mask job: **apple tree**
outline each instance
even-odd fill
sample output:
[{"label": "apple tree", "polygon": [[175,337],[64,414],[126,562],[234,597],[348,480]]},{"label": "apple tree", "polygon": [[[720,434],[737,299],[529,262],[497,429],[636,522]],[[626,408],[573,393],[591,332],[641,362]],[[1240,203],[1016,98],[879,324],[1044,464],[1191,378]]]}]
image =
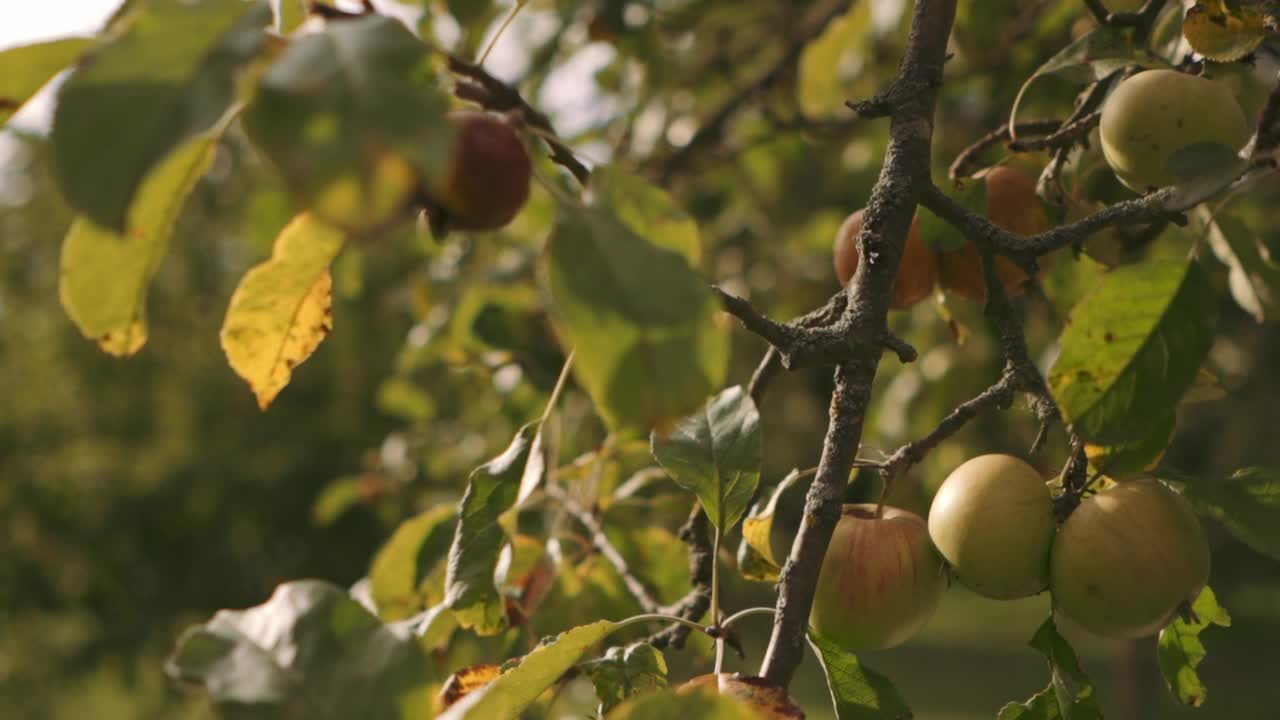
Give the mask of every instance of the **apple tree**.
[{"label": "apple tree", "polygon": [[[50,139],[59,192],[78,216],[61,246],[60,299],[72,323],[105,353],[126,358],[148,346],[147,289],[171,248],[188,195],[211,176],[265,175],[280,215],[269,256],[246,273],[226,302],[219,341],[228,363],[267,414],[308,360],[344,334],[334,315],[336,287],[368,257],[408,252],[397,299],[415,319],[378,400],[405,423],[381,462],[421,465],[375,493],[412,514],[397,526],[352,589],[313,579],[286,582],[255,608],[222,611],[177,637],[165,672],[204,691],[227,718],[497,718],[554,715],[566,686],[589,682],[600,717],[803,717],[788,690],[799,672],[824,674],[837,718],[911,718],[910,699],[857,654],[912,641],[954,583],[995,602],[1047,593],[1053,608],[1030,642],[1050,665],[1045,690],[990,710],[1000,718],[1101,718],[1107,711],[1066,637],[1079,629],[1105,637],[1146,637],[1175,699],[1193,707],[1204,702],[1202,631],[1231,622],[1214,593],[1208,525],[1280,560],[1280,468],[1252,465],[1222,476],[1180,469],[1165,460],[1182,422],[1225,395],[1213,355],[1226,314],[1274,324],[1280,296],[1274,209],[1280,168],[1277,9],[1274,2],[1108,2],[1104,0],[727,3],[715,0],[350,3],[244,0],[129,0],[98,35],[19,47],[0,54],[1,119],[61,70]],[[819,384],[829,407],[824,437],[785,450],[769,443],[797,375]],[[899,377],[933,377],[944,349],[943,372],[968,373],[972,393],[906,414]],[[1004,411],[1007,437],[970,458],[956,437]],[[725,673],[750,626],[768,635],[748,671]],[[681,677],[673,654],[708,652],[713,673]],[[368,489],[343,480],[329,498],[338,505],[369,499]],[[771,602],[746,605],[726,587],[758,582]],[[593,53],[605,60],[575,81],[556,75]],[[768,477],[767,453],[797,460],[790,475]],[[477,428],[485,443],[462,442],[461,426]]]}]

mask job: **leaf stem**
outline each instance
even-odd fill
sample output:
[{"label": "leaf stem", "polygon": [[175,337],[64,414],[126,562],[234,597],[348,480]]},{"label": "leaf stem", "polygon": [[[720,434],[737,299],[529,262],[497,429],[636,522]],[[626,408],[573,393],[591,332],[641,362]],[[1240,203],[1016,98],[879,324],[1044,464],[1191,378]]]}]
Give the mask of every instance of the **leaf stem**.
[{"label": "leaf stem", "polygon": [[539,421],[540,425],[546,423],[557,403],[567,383],[567,380],[571,370],[576,351],[570,351],[564,362],[560,374],[548,400],[543,413]]}]

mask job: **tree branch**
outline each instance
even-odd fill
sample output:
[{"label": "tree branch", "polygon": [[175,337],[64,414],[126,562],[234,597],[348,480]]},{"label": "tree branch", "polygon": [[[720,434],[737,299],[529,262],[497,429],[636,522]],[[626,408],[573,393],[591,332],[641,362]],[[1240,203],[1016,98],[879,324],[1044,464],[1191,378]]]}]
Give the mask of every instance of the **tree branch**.
[{"label": "tree branch", "polygon": [[664,608],[641,579],[632,572],[626,559],[608,537],[599,521],[591,511],[581,506],[574,497],[555,484],[547,484],[546,489],[547,494],[561,502],[563,507],[590,533],[592,543],[619,574],[628,590],[645,612],[655,614],[664,612]]},{"label": "tree branch", "polygon": [[818,470],[807,497],[802,521],[781,575],[773,630],[760,674],[776,684],[787,686],[803,657],[808,618],[821,564],[839,516],[848,478],[862,434],[863,422],[883,345],[891,289],[920,192],[930,184],[930,148],[935,104],[946,56],[946,47],[955,13],[955,0],[916,0],[910,36],[898,76],[888,93],[890,137],[885,164],[871,195],[858,238],[860,254],[863,258],[848,289],[849,303],[835,327],[849,340],[847,353],[835,369],[835,385],[830,408],[831,416]]},{"label": "tree branch", "polygon": [[[661,609],[662,614],[673,615],[694,621],[702,617],[710,608],[714,557],[709,534],[709,521],[700,504],[695,503],[687,522],[679,531],[679,536],[689,547],[688,561],[692,588],[682,599],[671,605]],[[677,624],[647,637],[644,641],[659,649],[669,647],[682,648],[691,630],[687,626]]]}]

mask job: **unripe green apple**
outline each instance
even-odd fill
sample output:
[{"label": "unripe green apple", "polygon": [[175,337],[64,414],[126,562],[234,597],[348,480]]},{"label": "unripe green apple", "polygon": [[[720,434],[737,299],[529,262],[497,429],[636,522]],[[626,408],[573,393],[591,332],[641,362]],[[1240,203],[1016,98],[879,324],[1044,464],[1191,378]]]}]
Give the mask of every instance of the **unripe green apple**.
[{"label": "unripe green apple", "polygon": [[1182,604],[1192,602],[1208,581],[1211,556],[1199,523],[1187,501],[1154,479],[1124,481],[1082,502],[1061,527],[1051,558],[1051,588],[1056,608],[1064,615],[1095,634],[1111,637],[1141,637],[1155,633],[1173,620]]},{"label": "unripe green apple", "polygon": [[850,650],[868,650],[892,647],[901,644],[922,629],[936,610],[945,582],[941,562],[929,542],[927,525],[918,515],[897,508],[885,507],[878,518],[875,505],[845,505],[823,561],[809,623],[816,632]]},{"label": "unripe green apple", "polygon": [[448,118],[455,131],[447,167],[442,178],[429,182],[425,193],[429,201],[429,212],[443,213],[443,225],[451,229],[468,230],[494,230],[502,227],[511,221],[524,205],[529,196],[532,165],[527,149],[519,133],[508,122],[493,114],[475,111],[461,111],[448,114]]},{"label": "unripe green apple", "polygon": [[1038,593],[1048,585],[1050,550],[1056,529],[1051,496],[1043,477],[1027,463],[1011,455],[989,454],[970,459],[954,470],[939,488],[929,513],[928,524],[931,539],[953,570],[958,580],[979,595],[995,599],[1014,599]]},{"label": "unripe green apple", "polygon": [[[913,216],[893,286],[890,308],[897,310],[906,309],[926,298],[931,294],[936,283],[938,270],[935,255],[920,239],[918,229],[918,216]],[[848,216],[837,232],[833,247],[833,260],[837,276],[843,286],[847,286],[855,273],[860,259],[856,238],[862,227],[864,210],[860,209]]]},{"label": "unripe green apple", "polygon": [[1141,72],[1123,81],[1105,101],[1100,123],[1101,142],[1106,160],[1121,181],[1135,192],[1144,192],[1172,184],[1177,180],[1168,170],[1169,159],[1183,149],[1199,144],[1221,144],[1236,152],[1247,142],[1249,135],[1247,120],[1237,100],[1225,86],[1204,78],[1171,70],[1160,69]]}]

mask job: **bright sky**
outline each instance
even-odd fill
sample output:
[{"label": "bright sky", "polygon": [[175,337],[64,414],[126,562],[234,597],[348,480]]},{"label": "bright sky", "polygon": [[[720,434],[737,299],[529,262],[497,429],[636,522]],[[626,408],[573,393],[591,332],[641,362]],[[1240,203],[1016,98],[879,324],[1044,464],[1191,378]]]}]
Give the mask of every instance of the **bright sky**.
[{"label": "bright sky", "polygon": [[122,0],[7,0],[4,12],[4,21],[0,23],[0,49],[71,35],[91,34],[97,31],[116,8],[121,4]]}]

